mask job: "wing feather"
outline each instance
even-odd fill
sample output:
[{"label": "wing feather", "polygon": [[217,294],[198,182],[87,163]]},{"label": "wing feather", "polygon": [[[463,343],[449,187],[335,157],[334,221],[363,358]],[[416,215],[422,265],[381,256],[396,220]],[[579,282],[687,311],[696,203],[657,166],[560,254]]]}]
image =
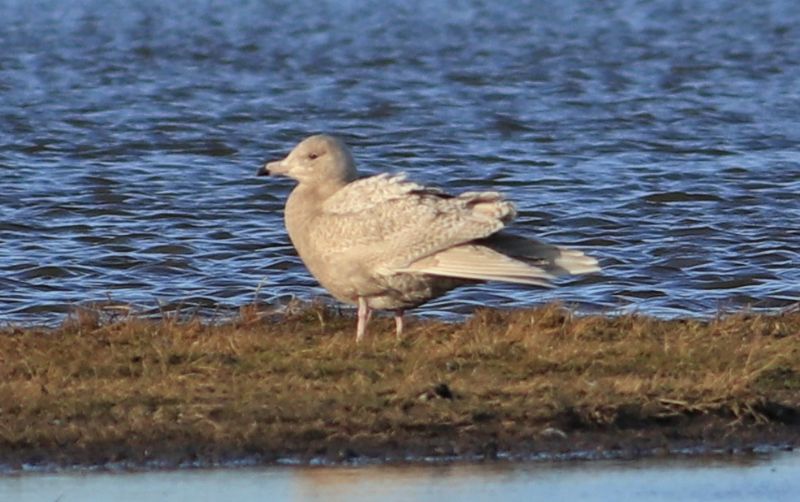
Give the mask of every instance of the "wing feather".
[{"label": "wing feather", "polygon": [[499,281],[551,287],[550,280],[555,277],[543,269],[514,259],[481,245],[474,245],[466,244],[450,248],[418,261],[407,267],[394,271],[399,272],[421,273],[441,276],[488,281]]},{"label": "wing feather", "polygon": [[322,204],[321,213],[314,221],[314,227],[309,230],[314,241],[326,243],[323,254],[330,255],[345,252],[352,256],[360,256],[368,266],[383,268],[403,268],[417,260],[460,244],[487,237],[503,228],[516,215],[513,204],[504,200],[501,194],[494,192],[472,192],[452,197],[438,190],[405,181],[405,175],[391,176],[384,174],[353,182],[338,191]]}]

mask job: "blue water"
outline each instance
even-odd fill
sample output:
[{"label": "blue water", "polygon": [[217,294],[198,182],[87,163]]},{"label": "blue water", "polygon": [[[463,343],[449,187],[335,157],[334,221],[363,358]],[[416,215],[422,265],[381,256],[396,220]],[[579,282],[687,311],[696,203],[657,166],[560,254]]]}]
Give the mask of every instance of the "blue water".
[{"label": "blue water", "polygon": [[12,500],[16,502],[111,500],[120,502],[149,500],[172,501],[267,500],[317,501],[430,501],[455,500],[469,502],[520,501],[543,500],[621,502],[630,501],[668,501],[743,502],[747,501],[794,502],[800,489],[800,458],[795,453],[759,459],[641,461],[633,462],[605,461],[586,463],[479,464],[473,465],[340,467],[192,470],[133,473],[54,473],[0,477],[0,500]]},{"label": "blue water", "polygon": [[91,302],[128,305],[143,311],[190,307],[211,315],[258,299],[269,304],[323,294],[296,258],[283,229],[281,209],[291,183],[253,177],[264,160],[281,157],[300,139],[319,130],[338,134],[350,144],[362,172],[407,171],[413,179],[458,191],[490,186],[506,192],[520,206],[518,232],[580,247],[601,260],[605,273],[564,282],[560,290],[543,291],[500,284],[460,290],[419,310],[427,316],[467,313],[474,305],[527,306],[557,298],[586,310],[636,310],[663,315],[700,315],[743,307],[782,309],[800,300],[800,9],[794,0],[764,2],[637,0],[615,2],[442,0],[394,3],[374,1],[195,1],[5,0],[0,9],[0,322],[54,322],[76,306]]}]

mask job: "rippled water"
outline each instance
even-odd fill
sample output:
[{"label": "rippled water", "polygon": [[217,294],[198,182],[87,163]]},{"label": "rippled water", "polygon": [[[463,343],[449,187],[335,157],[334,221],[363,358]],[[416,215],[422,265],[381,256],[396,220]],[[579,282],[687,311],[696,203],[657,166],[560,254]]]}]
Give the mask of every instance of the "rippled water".
[{"label": "rippled water", "polygon": [[293,253],[283,229],[281,209],[291,183],[253,177],[262,161],[281,156],[297,141],[315,131],[335,132],[348,140],[364,173],[405,170],[417,180],[462,190],[491,186],[507,191],[521,208],[518,229],[556,242],[581,246],[601,259],[605,274],[566,282],[564,288],[546,292],[505,285],[464,289],[430,305],[422,311],[435,315],[467,311],[474,305],[520,306],[557,298],[590,309],[633,309],[665,315],[705,313],[748,305],[765,308],[786,307],[800,298],[800,12],[794,0],[763,2],[713,1],[533,2],[440,1],[395,3],[344,0],[337,2],[6,0],[0,10],[0,321],[37,322],[56,320],[77,303],[108,300],[148,307],[199,306],[211,311],[252,302],[257,288],[264,302],[321,294]]}]

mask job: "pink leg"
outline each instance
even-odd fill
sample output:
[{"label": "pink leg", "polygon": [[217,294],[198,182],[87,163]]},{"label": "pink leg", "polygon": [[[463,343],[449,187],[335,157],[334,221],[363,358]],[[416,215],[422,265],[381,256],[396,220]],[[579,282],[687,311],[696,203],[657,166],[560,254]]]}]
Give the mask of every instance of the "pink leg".
[{"label": "pink leg", "polygon": [[401,340],[403,332],[403,318],[404,310],[399,309],[395,311],[394,317],[396,326],[396,338]]},{"label": "pink leg", "polygon": [[371,309],[368,307],[367,302],[363,297],[358,297],[358,319],[357,326],[356,341],[359,342],[363,339],[366,333],[366,327],[369,320],[371,316]]}]

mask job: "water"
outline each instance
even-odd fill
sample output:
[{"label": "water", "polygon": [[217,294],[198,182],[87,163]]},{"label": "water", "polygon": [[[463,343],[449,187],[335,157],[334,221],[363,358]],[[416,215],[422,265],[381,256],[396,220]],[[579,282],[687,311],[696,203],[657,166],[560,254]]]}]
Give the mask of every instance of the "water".
[{"label": "water", "polygon": [[78,303],[109,301],[146,308],[198,307],[208,314],[254,301],[281,302],[295,296],[311,298],[322,293],[296,258],[283,230],[281,208],[291,185],[287,180],[256,179],[254,172],[265,160],[277,158],[310,132],[335,132],[351,144],[362,172],[407,171],[414,179],[460,191],[491,186],[507,192],[520,206],[519,231],[582,247],[601,260],[605,274],[564,282],[561,289],[547,292],[503,285],[460,290],[420,310],[427,316],[468,312],[474,305],[527,306],[556,298],[588,310],[631,309],[662,315],[706,314],[731,307],[784,308],[800,300],[800,128],[800,10],[794,0],[681,2],[665,1],[579,2],[447,0],[396,4],[374,1],[194,1],[6,0],[0,8],[0,322],[55,322]]},{"label": "water", "polygon": [[0,477],[0,500],[13,500],[17,502],[107,500],[121,502],[146,500],[183,501],[240,500],[315,500],[356,502],[370,500],[393,501],[421,501],[461,500],[470,502],[485,501],[573,500],[622,502],[627,501],[715,501],[736,502],[769,500],[775,502],[796,500],[800,484],[800,458],[796,453],[768,459],[741,459],[737,462],[727,461],[689,460],[618,462],[462,465],[424,466],[379,466],[371,467],[234,469],[132,473],[67,473],[24,475]]}]

